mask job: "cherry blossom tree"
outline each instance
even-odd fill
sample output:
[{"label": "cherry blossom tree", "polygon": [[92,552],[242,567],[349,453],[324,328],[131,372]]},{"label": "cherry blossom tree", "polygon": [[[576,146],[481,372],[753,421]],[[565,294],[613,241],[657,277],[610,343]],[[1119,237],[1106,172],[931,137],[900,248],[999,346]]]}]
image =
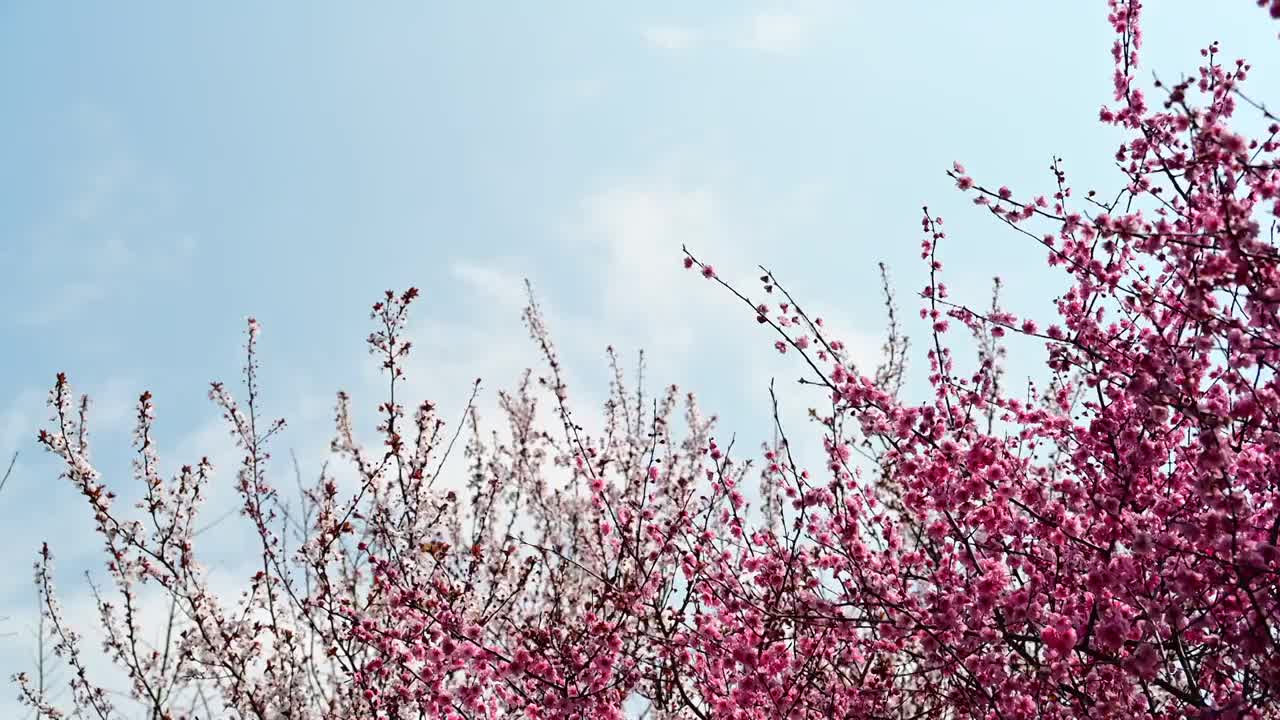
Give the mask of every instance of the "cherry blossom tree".
[{"label": "cherry blossom tree", "polygon": [[[135,474],[146,490],[139,520],[125,519],[89,457],[85,400],[77,402],[64,375],[52,390],[53,426],[39,435],[90,504],[106,553],[115,599],[95,589],[109,654],[130,675],[132,696],[151,718],[621,718],[631,711],[652,718],[1280,718],[1280,254],[1274,244],[1280,200],[1276,118],[1240,91],[1251,66],[1208,46],[1197,74],[1145,93],[1138,85],[1139,2],[1111,0],[1115,95],[1098,117],[1127,136],[1114,155],[1125,181],[1116,194],[1075,193],[1060,160],[1054,160],[1045,193],[1025,195],[975,178],[957,162],[949,174],[994,219],[1038,245],[1070,282],[1051,323],[1013,314],[994,296],[989,308],[961,304],[947,293],[942,260],[949,247],[942,218],[923,211],[921,253],[930,278],[918,297],[927,324],[928,402],[903,400],[908,345],[886,280],[889,332],[879,368],[854,368],[845,346],[766,269],[750,297],[687,249],[683,262],[740,300],[781,352],[792,354],[824,408],[816,413],[826,464],[803,468],[776,410],[773,441],[756,452],[722,442],[692,396],[669,386],[651,398],[609,350],[614,378],[602,426],[591,434],[575,420],[559,357],[532,293],[524,319],[546,362],[499,397],[507,432],[484,434],[473,403],[452,428],[432,402],[404,405],[405,322],[418,291],[388,292],[373,308],[369,345],[389,380],[373,447],[359,442],[347,394],[338,394],[332,449],[356,475],[346,488],[326,470],[291,509],[268,480],[269,444],[284,423],[263,420],[257,381],[257,322],[249,321],[243,399],[216,382],[210,390],[244,452],[237,479],[241,510],[258,538],[262,559],[238,602],[212,592],[193,535],[213,467],[204,459],[166,480],[156,472],[151,395],[137,403]],[[46,545],[35,568],[45,613],[72,677],[73,715],[107,719],[124,715],[85,669],[76,633],[58,609]],[[1000,371],[1009,339],[1047,349],[1047,381],[1010,393]],[[162,643],[147,642],[138,599],[146,587],[160,589],[172,608]],[[64,717],[25,676],[17,677],[24,700],[45,717]],[[440,472],[461,439],[466,487],[445,487]],[[961,328],[976,340],[976,363],[956,357]],[[549,404],[554,422],[539,422],[539,404]],[[1237,128],[1270,123],[1256,138]]]}]

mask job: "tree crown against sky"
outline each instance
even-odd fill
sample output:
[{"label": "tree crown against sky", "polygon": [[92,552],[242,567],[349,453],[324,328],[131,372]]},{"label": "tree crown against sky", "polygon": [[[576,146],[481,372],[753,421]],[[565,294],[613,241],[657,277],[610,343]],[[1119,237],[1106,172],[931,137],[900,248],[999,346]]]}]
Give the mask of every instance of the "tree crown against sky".
[{"label": "tree crown against sky", "polygon": [[[212,468],[202,461],[166,480],[157,473],[151,395],[138,402],[135,471],[145,490],[140,521],[124,519],[89,458],[85,408],[61,374],[50,396],[55,421],[40,437],[92,508],[116,593],[99,597],[108,650],[129,673],[134,698],[155,716],[229,714],[245,717],[621,717],[627,708],[666,718],[883,717],[1273,717],[1280,683],[1280,594],[1277,362],[1280,358],[1280,260],[1265,216],[1278,214],[1277,119],[1241,91],[1251,67],[1206,47],[1198,74],[1144,91],[1137,76],[1141,37],[1137,2],[1112,1],[1114,99],[1098,116],[1127,137],[1114,157],[1127,182],[1115,195],[1076,192],[1056,160],[1048,192],[1027,195],[973,178],[959,162],[950,170],[957,186],[999,222],[1045,249],[1048,264],[1070,278],[1051,324],[1020,317],[993,300],[988,309],[962,304],[948,292],[942,260],[952,246],[939,216],[923,211],[921,252],[930,280],[919,294],[932,398],[920,404],[899,398],[907,345],[894,320],[879,368],[853,367],[845,346],[766,269],[749,296],[688,249],[683,262],[740,301],[827,400],[817,411],[826,466],[804,469],[790,453],[789,428],[777,420],[775,441],[754,454],[718,437],[691,397],[669,388],[650,399],[617,366],[603,425],[593,435],[576,421],[561,364],[539,306],[531,300],[524,316],[545,368],[500,397],[510,437],[486,436],[468,415],[450,431],[430,401],[409,412],[402,397],[407,313],[419,292],[389,293],[373,307],[369,346],[389,381],[373,448],[359,442],[346,394],[339,394],[333,450],[354,469],[355,488],[343,488],[326,473],[289,506],[267,476],[268,444],[283,425],[261,414],[256,347],[259,326],[250,319],[243,398],[216,382],[209,391],[244,451],[237,487],[263,559],[239,602],[210,591],[193,535]],[[113,716],[118,704],[89,677],[53,592],[45,548],[35,576],[59,649],[71,666],[73,704],[87,716]],[[1011,388],[1001,373],[1006,338],[1017,335],[1045,343],[1050,379],[1044,385]],[[169,632],[153,643],[140,597],[156,587],[169,599]],[[459,441],[469,472],[465,490],[435,486],[444,459]],[[976,365],[952,354],[961,330],[977,341]],[[24,677],[23,696],[43,713],[58,713]],[[549,430],[535,420],[540,402],[555,416]],[[1265,130],[1245,135],[1251,112]]]}]

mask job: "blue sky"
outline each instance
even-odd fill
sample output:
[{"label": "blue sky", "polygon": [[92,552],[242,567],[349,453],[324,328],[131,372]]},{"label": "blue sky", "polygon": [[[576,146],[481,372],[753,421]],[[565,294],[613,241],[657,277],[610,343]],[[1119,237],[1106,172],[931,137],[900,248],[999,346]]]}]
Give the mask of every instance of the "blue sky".
[{"label": "blue sky", "polygon": [[[678,266],[682,242],[752,290],[755,263],[767,264],[850,338],[856,357],[874,357],[882,325],[875,261],[889,262],[907,316],[926,277],[918,256],[920,205],[946,217],[950,237],[942,252],[955,297],[982,304],[992,274],[1005,278],[1010,309],[1044,321],[1061,278],[1040,267],[1042,254],[971,205],[943,175],[957,158],[981,181],[1039,193],[1049,188],[1048,159],[1060,155],[1077,190],[1117,187],[1109,159],[1119,137],[1095,123],[1098,107],[1110,99],[1110,38],[1103,2],[869,3],[546,3],[222,3],[199,6],[156,3],[0,4],[0,188],[0,339],[0,453],[23,452],[0,508],[9,535],[0,604],[13,636],[0,638],[2,674],[26,668],[33,615],[27,569],[41,540],[53,540],[68,607],[89,622],[80,570],[101,568],[87,510],[33,443],[54,374],[61,369],[95,398],[97,453],[109,482],[127,489],[130,404],[144,388],[156,393],[162,453],[169,468],[208,453],[222,465],[221,486],[230,486],[235,456],[205,394],[209,379],[237,380],[245,315],[260,318],[268,414],[288,416],[292,426],[276,452],[296,448],[306,470],[317,470],[327,444],[333,392],[341,386],[372,408],[381,385],[363,348],[368,306],[382,289],[417,285],[425,291],[411,330],[422,351],[412,370],[420,392],[459,409],[471,378],[486,379],[482,410],[536,358],[519,322],[523,277],[531,279],[544,302],[587,418],[608,387],[603,347],[648,348],[652,381],[692,388],[747,449],[768,436],[767,379],[793,380],[800,370],[723,293]],[[1144,64],[1169,79],[1194,70],[1200,47],[1220,39],[1226,56],[1255,59],[1252,93],[1280,102],[1275,26],[1249,2],[1149,1]],[[1014,344],[1014,377],[1034,372],[1038,345]],[[234,579],[235,536],[219,548]],[[225,488],[211,500],[210,518],[231,499]]]}]

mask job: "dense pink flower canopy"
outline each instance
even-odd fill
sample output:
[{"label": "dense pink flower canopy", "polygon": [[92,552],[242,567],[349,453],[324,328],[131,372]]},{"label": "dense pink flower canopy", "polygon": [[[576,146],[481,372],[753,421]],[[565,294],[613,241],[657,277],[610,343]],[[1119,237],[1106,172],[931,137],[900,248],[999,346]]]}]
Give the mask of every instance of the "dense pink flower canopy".
[{"label": "dense pink flower canopy", "polygon": [[[307,492],[305,514],[288,514],[266,475],[267,443],[284,424],[260,418],[256,372],[257,322],[250,321],[243,404],[219,383],[210,390],[245,453],[237,480],[243,511],[260,539],[261,565],[240,600],[216,596],[197,557],[193,527],[212,469],[204,460],[165,480],[156,471],[150,394],[138,402],[135,469],[146,490],[141,521],[122,518],[89,458],[84,410],[61,375],[51,394],[55,424],[39,436],[92,506],[118,599],[98,598],[110,655],[130,675],[133,697],[149,717],[322,718],[730,718],[736,720],[844,718],[1280,718],[1280,253],[1274,239],[1280,210],[1279,121],[1240,91],[1251,66],[1207,47],[1197,74],[1144,92],[1139,86],[1139,2],[1111,0],[1108,18],[1115,31],[1113,99],[1098,115],[1127,136],[1114,155],[1126,183],[1111,199],[1075,193],[1057,160],[1042,196],[982,182],[958,163],[949,171],[959,189],[1046,255],[1071,281],[1046,327],[992,304],[981,311],[951,299],[944,282],[944,220],[923,211],[921,254],[931,279],[918,295],[927,325],[929,402],[901,400],[907,348],[886,283],[890,325],[880,368],[853,368],[844,346],[765,269],[756,298],[729,284],[689,250],[682,264],[736,297],[829,400],[819,415],[826,466],[804,469],[793,458],[785,426],[757,458],[716,440],[712,420],[673,385],[654,399],[626,386],[618,362],[604,424],[595,435],[575,423],[555,346],[532,298],[524,317],[546,367],[500,397],[510,436],[485,439],[472,412],[454,429],[425,401],[410,412],[401,402],[407,312],[419,292],[389,293],[374,306],[368,344],[390,379],[390,396],[379,406],[378,447],[359,443],[345,394],[339,393],[333,451],[351,465],[358,481],[349,489],[325,473]],[[53,593],[47,546],[35,573],[61,653],[71,665],[74,711],[89,718],[127,715],[90,677]],[[1047,382],[1010,393],[1001,380],[1005,337],[1033,337],[1047,348]],[[162,589],[176,610],[163,646],[136,611],[143,587]],[[445,456],[467,429],[465,489],[437,485]],[[50,717],[65,717],[25,675],[17,677],[25,701]],[[959,330],[977,342],[977,363],[958,361],[950,348]],[[549,431],[536,419],[538,402],[550,402],[556,419]],[[1256,138],[1237,127],[1271,124]]]}]

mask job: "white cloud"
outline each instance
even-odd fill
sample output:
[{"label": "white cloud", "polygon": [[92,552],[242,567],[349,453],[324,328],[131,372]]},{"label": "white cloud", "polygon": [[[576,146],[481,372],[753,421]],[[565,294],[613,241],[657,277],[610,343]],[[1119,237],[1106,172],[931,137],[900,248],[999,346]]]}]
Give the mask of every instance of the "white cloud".
[{"label": "white cloud", "polygon": [[489,300],[497,302],[505,310],[513,310],[517,313],[523,308],[526,297],[524,279],[493,265],[484,265],[461,261],[453,264],[451,269],[454,276],[470,287],[473,291],[486,296]]},{"label": "white cloud", "polygon": [[666,25],[667,26],[652,26],[642,29],[642,35],[647,44],[652,47],[667,51],[682,51],[692,49],[699,43],[700,33],[692,28]]},{"label": "white cloud", "polygon": [[787,0],[760,7],[753,11],[721,17],[701,27],[675,23],[658,23],[645,26],[639,32],[650,47],[670,52],[685,51],[696,48],[748,50],[770,55],[794,55],[814,47],[824,35],[830,35],[835,27],[847,24],[852,9],[848,3],[838,3],[827,0]]},{"label": "white cloud", "polygon": [[788,11],[765,11],[756,13],[747,19],[742,30],[742,45],[747,48],[773,54],[790,54],[802,50],[812,42],[813,17]]},{"label": "white cloud", "polygon": [[131,432],[135,423],[135,412],[137,399],[141,392],[142,384],[128,378],[118,377],[88,389],[87,393],[90,397],[90,418],[91,428],[97,435],[109,431],[124,434]]},{"label": "white cloud", "polygon": [[97,281],[67,283],[51,294],[49,298],[35,305],[16,311],[15,318],[21,325],[44,327],[67,318],[101,300],[107,295],[105,284]]},{"label": "white cloud", "polygon": [[639,180],[621,183],[589,194],[582,203],[578,234],[583,250],[591,255],[601,299],[608,313],[616,318],[611,324],[631,337],[609,337],[612,343],[634,342],[661,357],[674,359],[688,349],[698,329],[700,312],[715,311],[699,279],[681,269],[682,246],[708,258],[727,259],[730,234],[717,192],[706,186],[680,186],[672,182]]},{"label": "white cloud", "polygon": [[[128,130],[110,112],[90,106],[76,109],[68,120],[75,130],[68,140],[76,161],[52,211],[20,230],[5,255],[8,262],[20,267],[38,285],[52,289],[51,298],[43,296],[13,309],[13,321],[21,325],[48,326],[102,306],[133,290],[138,276],[167,274],[182,270],[195,249],[195,237],[182,237],[168,227],[177,207],[175,190],[157,168],[148,165],[134,149]],[[68,247],[76,247],[76,253],[65,252]]]},{"label": "white cloud", "polygon": [[11,400],[8,407],[0,413],[0,453],[6,461],[15,450],[26,450],[28,445],[33,445],[40,416],[47,395],[33,388],[28,388],[16,394]]}]

